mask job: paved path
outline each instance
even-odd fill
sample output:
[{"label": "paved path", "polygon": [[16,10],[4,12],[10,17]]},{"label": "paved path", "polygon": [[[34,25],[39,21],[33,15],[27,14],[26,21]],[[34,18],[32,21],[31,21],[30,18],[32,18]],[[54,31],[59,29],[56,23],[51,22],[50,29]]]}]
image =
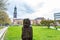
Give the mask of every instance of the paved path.
[{"label": "paved path", "polygon": [[[56,29],[55,27],[51,26],[49,27],[52,29]],[[60,28],[56,28],[58,29],[56,30],[60,30]]]},{"label": "paved path", "polygon": [[[56,29],[54,26],[50,26],[51,29]],[[57,28],[57,30],[59,30],[60,32],[60,28]],[[47,27],[42,27],[45,28]]]},{"label": "paved path", "polygon": [[6,27],[0,30],[0,40],[4,40],[3,39],[4,34],[8,27]]},{"label": "paved path", "polygon": [[56,29],[59,30],[60,30],[60,28]]}]

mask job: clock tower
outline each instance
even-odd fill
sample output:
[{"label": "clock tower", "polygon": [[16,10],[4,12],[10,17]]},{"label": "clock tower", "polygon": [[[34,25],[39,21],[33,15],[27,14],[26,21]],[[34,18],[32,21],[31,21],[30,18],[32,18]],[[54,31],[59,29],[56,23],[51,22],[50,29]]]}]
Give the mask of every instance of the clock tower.
[{"label": "clock tower", "polygon": [[15,5],[14,9],[13,18],[13,24],[15,24],[15,20],[17,19],[17,7]]},{"label": "clock tower", "polygon": [[17,9],[15,5],[14,11],[13,18],[17,18]]}]

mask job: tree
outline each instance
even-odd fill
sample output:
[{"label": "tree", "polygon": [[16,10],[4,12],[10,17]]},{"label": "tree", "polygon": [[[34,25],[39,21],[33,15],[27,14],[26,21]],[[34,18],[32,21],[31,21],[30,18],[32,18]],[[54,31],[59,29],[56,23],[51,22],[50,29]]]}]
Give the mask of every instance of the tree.
[{"label": "tree", "polygon": [[4,11],[8,8],[6,8],[7,4],[7,0],[0,0],[0,24],[10,24],[11,22],[11,21],[8,16],[6,12]]},{"label": "tree", "polygon": [[9,17],[5,11],[0,11],[0,24],[8,24],[6,23],[10,24],[11,22],[10,18]]},{"label": "tree", "polygon": [[43,20],[39,23],[41,23],[41,25],[46,26],[46,20]]},{"label": "tree", "polygon": [[47,27],[50,28],[50,24],[55,22],[52,20],[42,20],[41,23],[41,25],[45,26],[49,26]]},{"label": "tree", "polygon": [[6,8],[7,0],[0,0],[0,10],[6,10]]}]

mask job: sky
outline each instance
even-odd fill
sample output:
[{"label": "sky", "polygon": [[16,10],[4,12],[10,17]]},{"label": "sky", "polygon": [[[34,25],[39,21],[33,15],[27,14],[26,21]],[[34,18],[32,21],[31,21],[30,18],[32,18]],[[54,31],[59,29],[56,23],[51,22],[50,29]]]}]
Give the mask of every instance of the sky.
[{"label": "sky", "polygon": [[43,17],[47,19],[49,18],[50,19],[54,19],[54,13],[59,13],[60,11],[60,0],[8,0],[9,5],[6,7],[8,8],[7,12],[10,18],[12,19],[13,18],[14,8],[16,5],[17,9],[17,18],[27,18],[34,19],[38,17]]}]

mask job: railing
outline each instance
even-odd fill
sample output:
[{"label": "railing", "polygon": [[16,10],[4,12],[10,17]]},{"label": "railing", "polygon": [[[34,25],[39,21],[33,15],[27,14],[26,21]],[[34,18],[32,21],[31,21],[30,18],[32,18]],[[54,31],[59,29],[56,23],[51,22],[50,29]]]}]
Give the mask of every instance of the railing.
[{"label": "railing", "polygon": [[4,27],[4,28],[0,30],[0,40],[3,40],[4,35],[8,27]]}]

